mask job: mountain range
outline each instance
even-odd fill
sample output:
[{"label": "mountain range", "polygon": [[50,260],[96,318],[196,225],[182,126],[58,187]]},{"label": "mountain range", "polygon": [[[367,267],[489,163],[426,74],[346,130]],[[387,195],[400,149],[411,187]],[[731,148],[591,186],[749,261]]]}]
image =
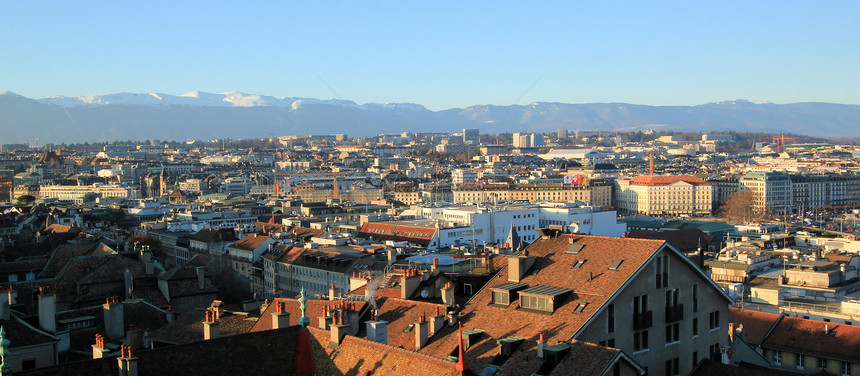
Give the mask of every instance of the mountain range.
[{"label": "mountain range", "polygon": [[219,94],[194,92],[178,96],[158,93],[120,93],[75,97],[55,97],[32,99],[7,91],[0,91],[0,143],[61,143],[156,139],[169,140],[206,140],[222,138],[248,138],[299,135],[344,133],[350,136],[367,136],[385,133],[459,131],[465,128],[478,128],[483,133],[530,132],[549,132],[557,129],[619,131],[653,130],[699,132],[726,131],[783,132],[822,137],[860,136],[860,105],[810,102],[785,104],[759,103],[737,100],[690,106],[654,106],[619,103],[568,104],[543,102],[509,106],[481,105],[432,112],[421,105],[408,103],[361,104],[341,99],[284,98],[229,92]]}]

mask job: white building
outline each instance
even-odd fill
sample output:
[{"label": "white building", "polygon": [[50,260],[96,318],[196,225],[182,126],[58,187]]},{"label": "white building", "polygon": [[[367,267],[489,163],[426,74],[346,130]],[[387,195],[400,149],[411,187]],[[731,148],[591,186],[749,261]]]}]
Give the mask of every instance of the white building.
[{"label": "white building", "polygon": [[617,179],[616,206],[619,210],[628,214],[659,215],[711,215],[713,197],[711,185],[694,176],[640,176],[633,178]]},{"label": "white building", "polygon": [[451,171],[452,184],[456,185],[460,184],[476,182],[477,178],[477,173],[467,169],[455,169]]},{"label": "white building", "polygon": [[548,203],[539,205],[539,227],[546,228],[552,225],[562,226],[570,232],[604,236],[621,237],[627,231],[627,227],[625,223],[619,223],[616,211],[602,211],[597,207],[586,205],[582,205],[575,203]]}]

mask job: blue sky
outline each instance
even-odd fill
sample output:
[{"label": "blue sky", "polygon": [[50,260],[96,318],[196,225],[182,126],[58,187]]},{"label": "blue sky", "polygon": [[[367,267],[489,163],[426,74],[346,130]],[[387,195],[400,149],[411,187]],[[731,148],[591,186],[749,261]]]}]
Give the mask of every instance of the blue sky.
[{"label": "blue sky", "polygon": [[860,2],[758,1],[734,2],[667,1],[509,2],[237,2],[155,1],[139,2],[1,1],[0,6],[0,88],[36,98],[58,95],[71,96],[124,92],[158,92],[178,95],[195,90],[211,92],[237,91],[283,97],[343,98],[359,102],[414,102],[436,110],[480,104],[525,104],[536,101],[578,103],[617,102],[657,105],[690,105],[738,98],[779,103],[814,101],[860,104]]}]

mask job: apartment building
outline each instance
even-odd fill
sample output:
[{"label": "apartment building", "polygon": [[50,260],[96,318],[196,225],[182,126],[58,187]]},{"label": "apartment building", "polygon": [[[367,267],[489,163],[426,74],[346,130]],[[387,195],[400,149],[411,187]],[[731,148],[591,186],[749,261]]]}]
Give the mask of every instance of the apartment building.
[{"label": "apartment building", "polygon": [[507,185],[495,185],[491,184],[483,185],[461,186],[453,188],[453,203],[493,203],[507,201],[527,201],[531,202],[539,201],[574,202],[579,201],[588,202],[595,206],[604,207],[612,206],[612,184],[608,181],[600,179],[589,180],[586,184],[527,184],[511,186]]},{"label": "apartment building", "polygon": [[620,212],[630,214],[657,215],[711,215],[713,194],[711,185],[694,176],[639,176],[632,178],[621,178],[616,181],[617,188],[615,203]]}]

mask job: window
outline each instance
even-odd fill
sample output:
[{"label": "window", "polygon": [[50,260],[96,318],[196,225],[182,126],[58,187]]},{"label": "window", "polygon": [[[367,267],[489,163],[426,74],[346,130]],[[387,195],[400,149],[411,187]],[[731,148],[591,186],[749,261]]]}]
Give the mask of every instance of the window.
[{"label": "window", "polygon": [[680,374],[679,369],[679,358],[675,358],[666,361],[665,375],[668,376],[675,376]]},{"label": "window", "polygon": [[668,286],[668,273],[669,255],[664,255],[657,258],[656,263],[656,288],[663,288]]},{"label": "window", "polygon": [[852,367],[851,368],[851,363],[847,362],[842,362],[842,375],[849,376],[847,375],[851,375]]},{"label": "window", "polygon": [[607,308],[607,332],[609,333],[613,333],[615,329],[614,304],[610,304]]},{"label": "window", "polygon": [[776,365],[780,365],[782,361],[782,355],[780,350],[774,350],[773,353],[772,359],[774,364]]},{"label": "window", "polygon": [[598,345],[606,347],[615,347],[615,340],[614,338],[610,338],[610,339],[598,342]]},{"label": "window", "polygon": [[826,369],[827,367],[827,359],[825,358],[819,357],[818,360],[818,368],[822,369]]},{"label": "window", "polygon": [[638,314],[645,313],[647,310],[647,306],[648,296],[646,295],[642,295],[640,296],[635,296],[634,299],[633,304],[634,314]]},{"label": "window", "polygon": [[26,359],[22,360],[22,370],[28,370],[36,368],[36,361],[35,357],[30,359]]},{"label": "window", "polygon": [[471,296],[472,294],[472,285],[467,283],[464,283],[463,287],[464,291],[464,294],[467,296]]},{"label": "window", "polygon": [[698,361],[698,352],[694,351],[692,354],[692,364],[694,368],[697,365]]},{"label": "window", "polygon": [[697,336],[698,336],[698,318],[693,318],[692,323],[692,333],[694,337]]},{"label": "window", "polygon": [[693,284],[692,288],[693,308],[692,309],[694,313],[698,312],[698,284]]},{"label": "window", "polygon": [[719,343],[715,343],[709,346],[710,358],[710,359],[717,362],[721,361],[721,353]]},{"label": "window", "polygon": [[634,332],[634,352],[639,351],[647,350],[649,348],[648,339],[648,330],[638,332]]},{"label": "window", "polygon": [[509,299],[509,293],[500,291],[494,291],[493,290],[492,295],[493,304],[509,305]]},{"label": "window", "polygon": [[680,341],[679,334],[679,329],[680,323],[675,323],[666,326],[666,331],[665,340],[667,344],[668,344]]},{"label": "window", "polygon": [[712,331],[719,328],[720,323],[719,318],[719,311],[714,311],[709,314],[709,329]]},{"label": "window", "polygon": [[805,367],[805,357],[801,354],[797,353],[799,354],[795,354],[795,365],[797,369],[804,369]]},{"label": "window", "polygon": [[533,309],[543,311],[552,312],[553,308],[552,303],[549,298],[527,295],[522,295],[520,298],[520,304],[522,308]]}]

